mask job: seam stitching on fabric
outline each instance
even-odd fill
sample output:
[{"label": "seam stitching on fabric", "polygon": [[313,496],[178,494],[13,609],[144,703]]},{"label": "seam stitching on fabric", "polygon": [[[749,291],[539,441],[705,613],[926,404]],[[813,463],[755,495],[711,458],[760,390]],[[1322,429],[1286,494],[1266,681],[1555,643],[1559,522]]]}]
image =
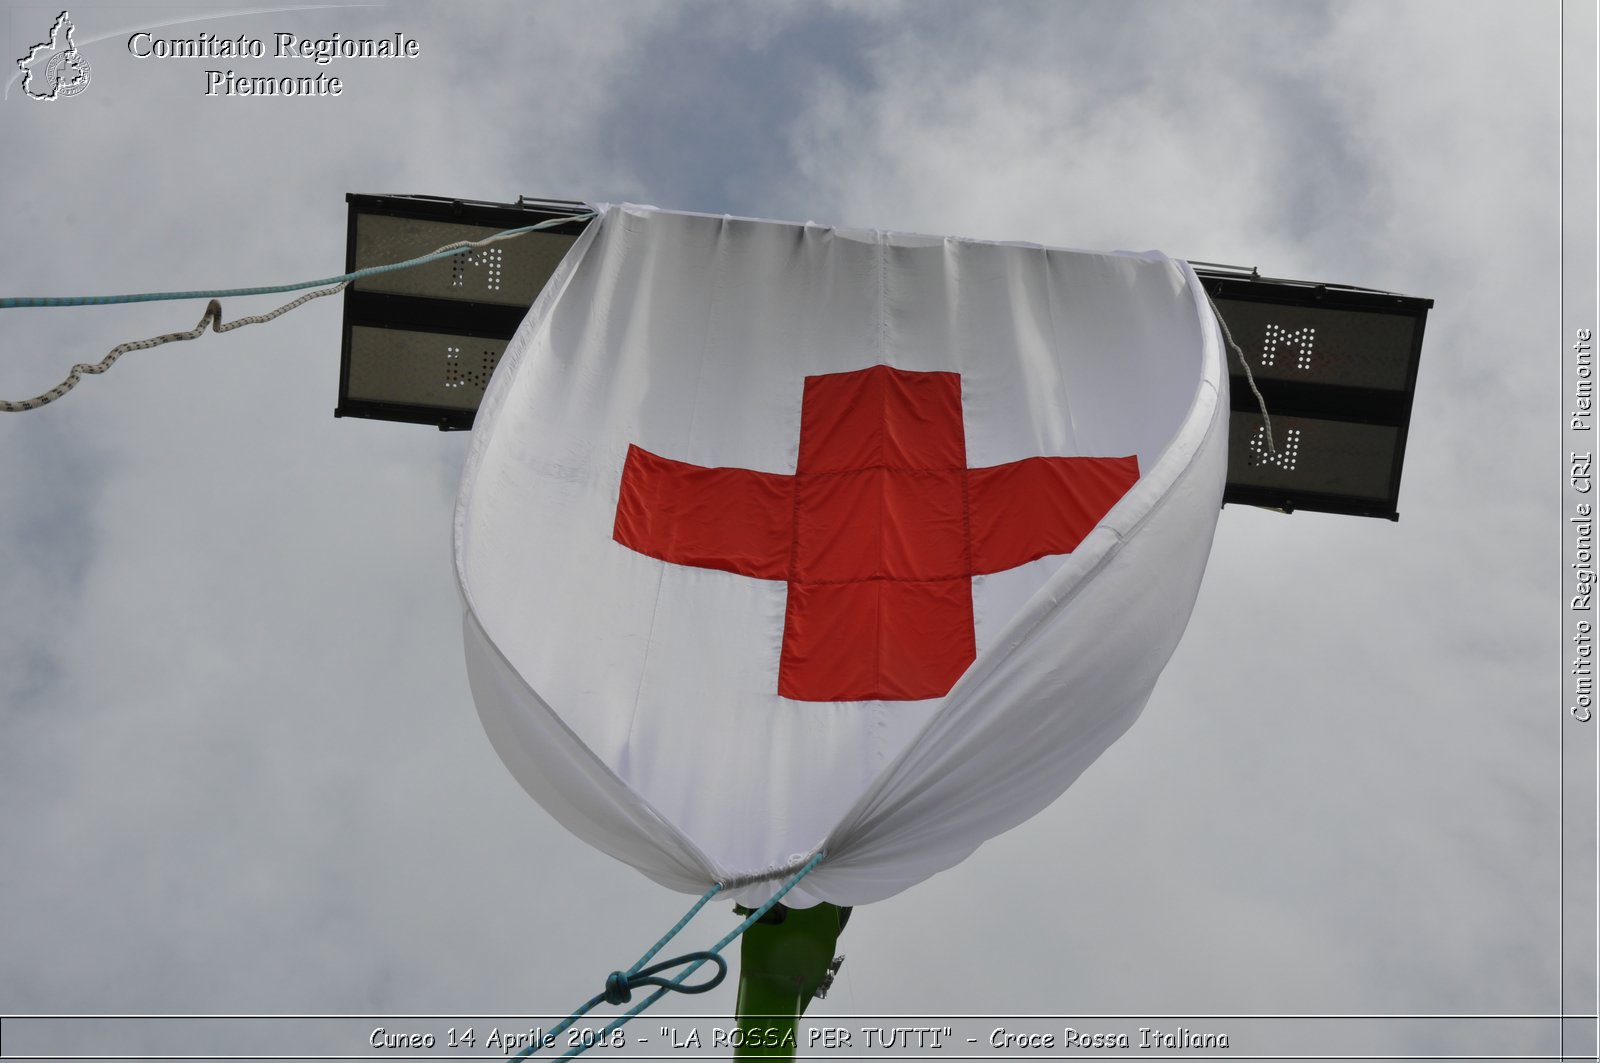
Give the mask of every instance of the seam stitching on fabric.
[{"label": "seam stitching on fabric", "polygon": [[[1052,350],[1062,350],[1057,308],[1056,289],[1053,276],[1053,262],[1048,249],[1040,247],[1040,252],[1044,258],[1047,313],[1051,334]],[[1063,385],[1063,411],[1066,417],[1069,432],[1074,446],[1081,448],[1083,444],[1077,429],[1072,405]],[[1065,386],[1065,379],[1060,381]]]}]

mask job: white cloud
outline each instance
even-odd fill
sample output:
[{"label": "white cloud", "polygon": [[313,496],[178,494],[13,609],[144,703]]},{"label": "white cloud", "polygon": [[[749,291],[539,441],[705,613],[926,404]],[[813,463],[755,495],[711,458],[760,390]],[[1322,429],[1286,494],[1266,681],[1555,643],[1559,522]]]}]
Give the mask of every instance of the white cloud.
[{"label": "white cloud", "polygon": [[[0,235],[26,253],[0,260],[0,295],[254,284],[337,272],[343,263],[344,192],[642,197],[666,206],[783,212],[829,222],[1079,246],[1146,247],[1435,297],[1399,523],[1225,511],[1201,607],[1144,720],[1054,808],[916,890],[854,916],[841,991],[813,1011],[1552,1010],[1552,737],[1555,681],[1544,642],[1544,401],[1549,382],[1529,340],[1552,320],[1555,8],[1491,3],[835,4],[828,8],[625,3],[402,6],[260,18],[259,29],[413,33],[426,57],[413,65],[337,64],[350,87],[339,101],[204,100],[196,64],[156,66],[96,45],[90,89],[49,106],[11,100],[0,111],[13,171],[0,193]],[[14,916],[0,928],[0,1011],[566,1009],[592,994],[688,906],[555,829],[494,760],[468,703],[448,556],[451,492],[464,441],[415,427],[333,421],[339,310],[305,307],[274,325],[134,354],[54,407],[0,423],[0,899]],[[197,304],[0,314],[0,395],[30,395],[119,341],[192,325]],[[708,941],[732,924],[724,909],[699,919],[684,941]],[[668,1009],[731,1009],[731,986]]]}]

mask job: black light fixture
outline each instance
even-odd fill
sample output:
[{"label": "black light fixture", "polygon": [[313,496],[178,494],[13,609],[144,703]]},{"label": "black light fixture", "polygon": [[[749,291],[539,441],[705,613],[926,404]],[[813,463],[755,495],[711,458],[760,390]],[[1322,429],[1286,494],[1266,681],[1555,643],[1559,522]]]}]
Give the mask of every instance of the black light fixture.
[{"label": "black light fixture", "polygon": [[[489,377],[521,319],[587,222],[578,220],[410,268],[371,276],[354,282],[345,291],[339,400],[335,415],[431,424],[445,430],[470,428]],[[346,272],[419,257],[458,241],[477,241],[502,231],[553,219],[588,217],[584,203],[521,199],[514,205],[421,196],[349,194]]]},{"label": "black light fixture", "polygon": [[1397,520],[1399,486],[1426,319],[1433,300],[1330,284],[1261,278],[1252,271],[1196,268],[1245,359],[1270,417],[1275,454],[1268,449],[1265,423],[1238,358],[1229,353],[1231,404],[1228,479],[1223,501],[1292,511],[1299,509]]},{"label": "black light fixture", "polygon": [[[1262,278],[1255,270],[1201,265],[1196,270],[1248,362],[1271,419],[1274,448],[1269,452],[1264,421],[1238,359],[1230,353],[1231,411],[1226,503],[1398,519],[1398,491],[1426,318],[1433,300],[1332,284]],[[520,199],[512,205],[423,196],[349,194],[347,271],[414,258],[448,244],[553,219],[574,219],[547,229],[408,269],[365,278],[346,288],[339,400],[334,414],[436,425],[443,430],[470,429],[486,383],[516,327],[589,218],[589,209],[577,201]]]}]

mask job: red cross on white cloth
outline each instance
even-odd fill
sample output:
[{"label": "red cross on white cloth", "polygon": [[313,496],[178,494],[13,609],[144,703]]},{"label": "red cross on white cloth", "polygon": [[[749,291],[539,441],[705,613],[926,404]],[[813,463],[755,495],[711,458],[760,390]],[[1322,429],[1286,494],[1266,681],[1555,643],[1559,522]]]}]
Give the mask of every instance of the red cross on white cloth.
[{"label": "red cross on white cloth", "polygon": [[[1230,420],[1225,346],[1202,284],[1189,266],[1157,253],[1111,253],[622,207],[607,208],[572,245],[501,358],[479,408],[462,475],[454,538],[467,674],[486,736],[522,787],[573,835],[666,887],[697,895],[716,882],[735,903],[759,906],[819,850],[827,854],[783,903],[858,905],[888,898],[955,864],[1053,802],[1142,715],[1187,624],[1201,584],[1226,481]],[[1036,231],[1059,231],[1059,219],[1043,214]],[[1168,690],[1168,711],[1188,693]]]},{"label": "red cross on white cloth", "polygon": [[793,475],[687,464],[630,445],[624,467],[614,529],[615,541],[659,560],[788,583],[778,694],[799,701],[914,700],[944,696],[976,656],[971,578],[1073,550],[1140,477],[1136,457],[1035,457],[987,468],[967,468],[959,373],[913,372],[880,365],[862,370],[805,377],[797,467]]}]

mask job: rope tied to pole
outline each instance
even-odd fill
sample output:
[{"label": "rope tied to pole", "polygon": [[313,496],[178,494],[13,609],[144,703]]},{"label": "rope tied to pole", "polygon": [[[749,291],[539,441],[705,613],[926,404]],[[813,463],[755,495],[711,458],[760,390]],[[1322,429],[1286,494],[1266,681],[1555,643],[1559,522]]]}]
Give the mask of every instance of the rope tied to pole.
[{"label": "rope tied to pole", "polygon": [[[658,987],[649,996],[609,1023],[591,1039],[587,1038],[557,1058],[574,1058],[595,1045],[604,1043],[610,1034],[635,1017],[670,991],[693,993],[706,992],[720,984],[726,975],[727,965],[720,952],[775,907],[798,883],[824,859],[826,853],[818,851],[788,877],[774,895],[710,948],[644,967],[724,886],[721,882],[710,887],[678,922],[627,971],[614,971],[607,977],[605,989],[569,1015],[540,1039],[509,1059],[513,1061],[530,1057],[541,1048],[549,1047],[576,1022],[601,1003],[619,1005],[630,1002],[633,989],[649,986]],[[716,964],[719,970],[709,981],[686,985],[686,980],[707,961]],[[672,979],[656,977],[662,971],[686,964],[685,969]]]}]

